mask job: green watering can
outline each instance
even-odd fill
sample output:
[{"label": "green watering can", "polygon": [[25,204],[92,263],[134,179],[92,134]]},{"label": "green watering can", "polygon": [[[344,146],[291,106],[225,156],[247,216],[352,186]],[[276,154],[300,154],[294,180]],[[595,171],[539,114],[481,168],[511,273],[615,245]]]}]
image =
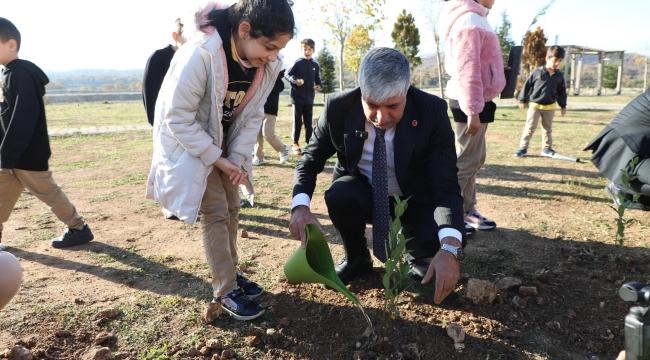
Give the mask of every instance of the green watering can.
[{"label": "green watering can", "polygon": [[352,301],[355,305],[359,306],[360,302],[355,295],[351,293],[341,281],[335,271],[332,256],[327,243],[323,235],[315,224],[308,224],[305,229],[307,238],[306,245],[306,249],[298,248],[286,262],[284,266],[284,272],[288,281],[294,283],[322,283],[336,290],[344,295]]}]

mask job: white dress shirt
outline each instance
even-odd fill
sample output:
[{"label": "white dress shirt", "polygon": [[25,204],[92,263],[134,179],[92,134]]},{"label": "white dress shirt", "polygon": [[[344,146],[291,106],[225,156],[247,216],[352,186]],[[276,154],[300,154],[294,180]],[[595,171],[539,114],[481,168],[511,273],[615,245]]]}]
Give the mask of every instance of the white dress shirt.
[{"label": "white dress shirt", "polygon": [[[385,137],[387,160],[388,193],[391,197],[396,194],[399,196],[403,195],[396,178],[394,156],[394,139],[396,131],[396,126],[392,126],[386,130]],[[368,138],[364,142],[364,144],[361,158],[358,164],[359,171],[368,178],[368,182],[372,185],[372,168],[374,145],[376,136],[374,126],[369,121],[365,121],[365,130],[368,134]],[[304,193],[300,193],[293,197],[291,210],[300,205],[310,207],[310,199],[308,195]],[[462,237],[461,233],[457,230],[452,228],[443,228],[438,231],[439,240],[449,236],[456,238],[460,241]]]}]

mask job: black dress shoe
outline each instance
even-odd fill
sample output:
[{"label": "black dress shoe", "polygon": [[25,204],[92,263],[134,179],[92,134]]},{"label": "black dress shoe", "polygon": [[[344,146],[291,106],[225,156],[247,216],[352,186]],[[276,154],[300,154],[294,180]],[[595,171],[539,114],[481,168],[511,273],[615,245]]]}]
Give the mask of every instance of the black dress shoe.
[{"label": "black dress shoe", "polygon": [[358,275],[362,274],[366,274],[372,272],[373,268],[372,264],[372,260],[369,250],[365,256],[358,256],[354,258],[350,261],[345,257],[341,259],[339,263],[335,265],[335,270],[338,276],[342,282],[346,285],[353,279]]},{"label": "black dress shoe", "polygon": [[430,263],[428,258],[415,258],[410,254],[405,254],[404,259],[409,265],[409,270],[412,274],[412,278],[417,281],[422,281],[428,270]]}]

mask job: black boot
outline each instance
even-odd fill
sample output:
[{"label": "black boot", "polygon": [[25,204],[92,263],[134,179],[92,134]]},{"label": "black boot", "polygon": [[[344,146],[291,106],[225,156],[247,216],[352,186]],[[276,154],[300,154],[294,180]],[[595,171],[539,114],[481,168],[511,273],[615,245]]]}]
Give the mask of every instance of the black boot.
[{"label": "black boot", "polygon": [[339,261],[339,263],[335,265],[335,271],[342,282],[346,285],[358,275],[370,273],[373,269],[372,262],[372,258],[369,251],[366,249],[365,255],[350,257],[349,260],[347,255]]}]

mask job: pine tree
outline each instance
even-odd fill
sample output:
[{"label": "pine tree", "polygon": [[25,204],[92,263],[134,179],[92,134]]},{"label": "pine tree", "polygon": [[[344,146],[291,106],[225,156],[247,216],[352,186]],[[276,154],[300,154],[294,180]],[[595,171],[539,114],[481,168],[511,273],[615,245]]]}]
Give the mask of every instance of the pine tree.
[{"label": "pine tree", "polygon": [[319,64],[320,68],[320,74],[323,88],[322,88],[321,92],[325,94],[335,92],[336,63],[335,58],[327,46],[327,42],[323,40],[323,45],[321,50],[320,50],[316,59]]},{"label": "pine tree", "polygon": [[396,49],[402,52],[408,59],[412,70],[413,69],[421,64],[421,59],[417,55],[419,51],[418,48],[420,41],[419,31],[414,22],[414,18],[411,13],[407,13],[404,9],[401,14],[397,18],[394,28],[391,34]]},{"label": "pine tree", "polygon": [[502,55],[504,64],[507,64],[510,48],[516,44],[511,38],[509,33],[512,25],[509,19],[505,10],[501,14],[501,19],[502,21],[500,26],[495,27],[495,32],[499,40]]}]

